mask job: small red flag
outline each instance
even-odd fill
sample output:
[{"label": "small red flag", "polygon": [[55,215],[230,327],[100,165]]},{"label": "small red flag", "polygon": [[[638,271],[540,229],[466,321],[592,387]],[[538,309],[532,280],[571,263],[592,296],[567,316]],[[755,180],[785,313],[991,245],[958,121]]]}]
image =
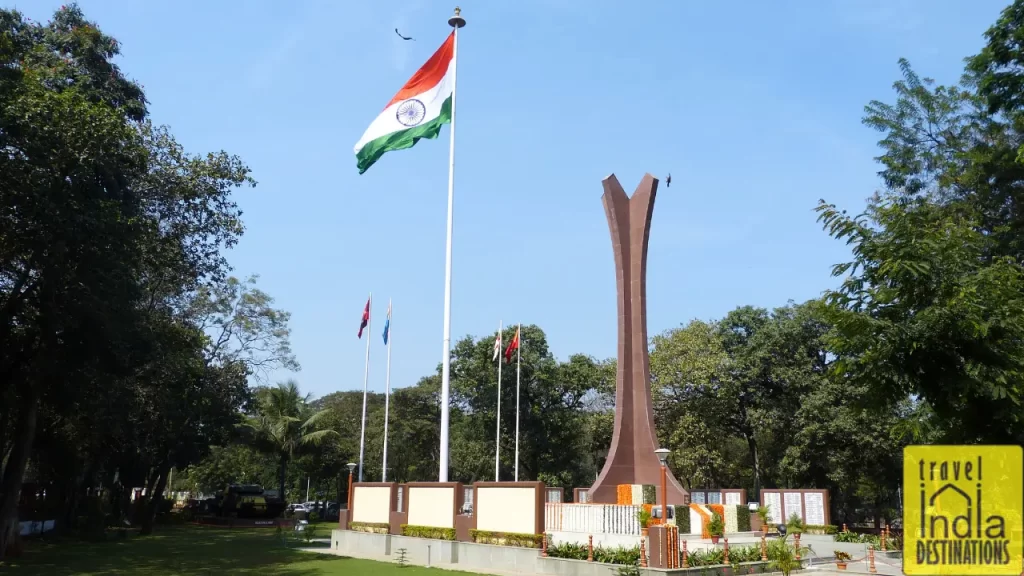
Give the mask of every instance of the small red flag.
[{"label": "small red flag", "polygon": [[507,363],[511,362],[512,353],[519,348],[520,336],[520,328],[517,326],[517,330],[513,338],[506,349],[504,355]]},{"label": "small red flag", "polygon": [[367,326],[370,318],[370,299],[368,299],[364,309],[357,337],[361,339],[363,331]]}]

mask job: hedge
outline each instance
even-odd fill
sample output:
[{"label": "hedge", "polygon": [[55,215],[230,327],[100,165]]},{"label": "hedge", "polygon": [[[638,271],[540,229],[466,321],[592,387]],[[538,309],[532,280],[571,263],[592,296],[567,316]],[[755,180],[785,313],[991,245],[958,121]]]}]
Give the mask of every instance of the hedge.
[{"label": "hedge", "polygon": [[401,530],[403,536],[443,540],[454,541],[456,538],[455,528],[444,528],[420,526],[403,524]]},{"label": "hedge", "polygon": [[387,523],[359,522],[349,522],[349,530],[355,531],[379,534],[387,534],[390,529],[390,525]]},{"label": "hedge", "polygon": [[737,532],[749,532],[752,530],[751,523],[751,512],[747,506],[740,505],[736,507],[737,521]]},{"label": "hedge", "polygon": [[675,521],[681,535],[686,535],[690,533],[690,506],[676,506],[675,511]]},{"label": "hedge", "polygon": [[470,534],[473,542],[484,544],[488,544],[517,547],[534,548],[540,548],[545,535],[540,534],[510,533],[471,529]]},{"label": "hedge", "polygon": [[832,535],[838,532],[837,526],[833,525],[805,525],[803,528],[803,533],[808,534],[819,534]]}]

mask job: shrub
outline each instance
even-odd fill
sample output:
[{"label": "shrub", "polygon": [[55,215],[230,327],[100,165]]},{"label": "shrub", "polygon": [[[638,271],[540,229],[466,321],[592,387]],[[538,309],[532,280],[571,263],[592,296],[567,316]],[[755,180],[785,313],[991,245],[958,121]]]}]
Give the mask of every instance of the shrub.
[{"label": "shrub", "polygon": [[379,534],[388,534],[390,527],[390,525],[386,523],[359,522],[350,522],[349,526],[350,530],[354,531]]},{"label": "shrub", "polygon": [[[639,564],[640,552],[639,546],[629,547],[606,548],[599,546],[594,548],[593,555],[595,562],[629,566]],[[572,542],[564,542],[560,544],[552,544],[548,546],[547,551],[549,557],[579,560],[586,560],[588,556],[588,545]]]},{"label": "shrub", "polygon": [[755,512],[761,521],[763,527],[769,525],[769,514],[770,510],[767,506],[759,505]]},{"label": "shrub", "polygon": [[402,535],[412,537],[454,541],[456,537],[454,528],[443,528],[420,526],[404,524],[401,527]]},{"label": "shrub", "polygon": [[588,549],[586,545],[574,542],[564,542],[560,544],[549,544],[547,551],[550,557],[570,559],[581,560],[586,560],[588,556]]},{"label": "shrub", "polygon": [[787,532],[792,534],[801,533],[805,532],[805,525],[802,519],[794,512],[790,517],[786,524]]},{"label": "shrub", "polygon": [[594,560],[598,562],[608,563],[622,565],[634,565],[638,564],[640,557],[640,550],[638,545],[630,548],[620,546],[613,549],[598,547],[594,549]]},{"label": "shrub", "polygon": [[651,512],[644,507],[641,507],[637,512],[636,516],[641,528],[648,528],[650,524],[652,517]]},{"label": "shrub", "polygon": [[724,522],[722,516],[716,512],[714,512],[708,524],[708,533],[713,537],[717,536],[720,537],[724,534]]},{"label": "shrub", "polygon": [[742,532],[747,532],[751,531],[751,510],[746,506],[741,505],[736,508],[737,516],[737,531]]},{"label": "shrub", "polygon": [[539,534],[513,533],[496,532],[472,529],[470,532],[472,540],[477,543],[529,548],[540,548],[545,535]]}]

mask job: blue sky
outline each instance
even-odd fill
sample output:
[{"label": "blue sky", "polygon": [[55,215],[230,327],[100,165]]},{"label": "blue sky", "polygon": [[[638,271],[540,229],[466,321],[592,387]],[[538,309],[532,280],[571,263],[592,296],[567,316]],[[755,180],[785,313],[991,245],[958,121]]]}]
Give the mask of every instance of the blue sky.
[{"label": "blue sky", "polygon": [[[814,297],[837,283],[828,273],[849,251],[823,234],[812,210],[820,197],[857,212],[877,186],[877,134],[860,124],[863,107],[872,99],[891,100],[898,58],[907,56],[919,73],[947,83],[958,79],[964,57],[976,51],[1007,0],[821,0],[754,2],[558,0],[462,1],[467,26],[460,35],[452,338],[493,333],[499,321],[536,323],[546,331],[551,349],[560,359],[578,351],[602,358],[615,355],[616,321],[613,253],[600,199],[602,178],[614,172],[630,193],[645,172],[673,177],[672,187],[661,186],[654,211],[648,266],[648,322],[651,335],[696,318],[717,318],[739,305],[777,306]],[[238,275],[261,274],[260,286],[292,313],[293,347],[303,368],[295,379],[315,395],[362,387],[365,348],[355,334],[368,291],[375,296],[369,389],[384,390],[385,354],[379,338],[388,297],[394,300],[392,386],[409,386],[441,361],[448,135],[386,156],[360,177],[351,148],[381,108],[445,38],[454,0],[297,1],[81,0],[83,11],[123,44],[122,68],[145,86],[155,123],[167,124],[192,153],[224,149],[245,158],[260,185],[238,194],[248,232],[230,257]],[[17,1],[13,6],[44,22],[61,1]],[[397,39],[394,27],[417,41]]]}]

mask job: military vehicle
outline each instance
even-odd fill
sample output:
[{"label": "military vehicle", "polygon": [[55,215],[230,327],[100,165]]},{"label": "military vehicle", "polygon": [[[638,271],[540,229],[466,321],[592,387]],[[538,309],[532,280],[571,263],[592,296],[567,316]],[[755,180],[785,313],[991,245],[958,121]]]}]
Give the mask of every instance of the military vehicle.
[{"label": "military vehicle", "polygon": [[288,504],[275,495],[266,494],[261,486],[253,485],[229,484],[225,489],[223,494],[215,503],[211,503],[210,508],[217,516],[226,517],[249,518],[276,518],[282,515]]}]

